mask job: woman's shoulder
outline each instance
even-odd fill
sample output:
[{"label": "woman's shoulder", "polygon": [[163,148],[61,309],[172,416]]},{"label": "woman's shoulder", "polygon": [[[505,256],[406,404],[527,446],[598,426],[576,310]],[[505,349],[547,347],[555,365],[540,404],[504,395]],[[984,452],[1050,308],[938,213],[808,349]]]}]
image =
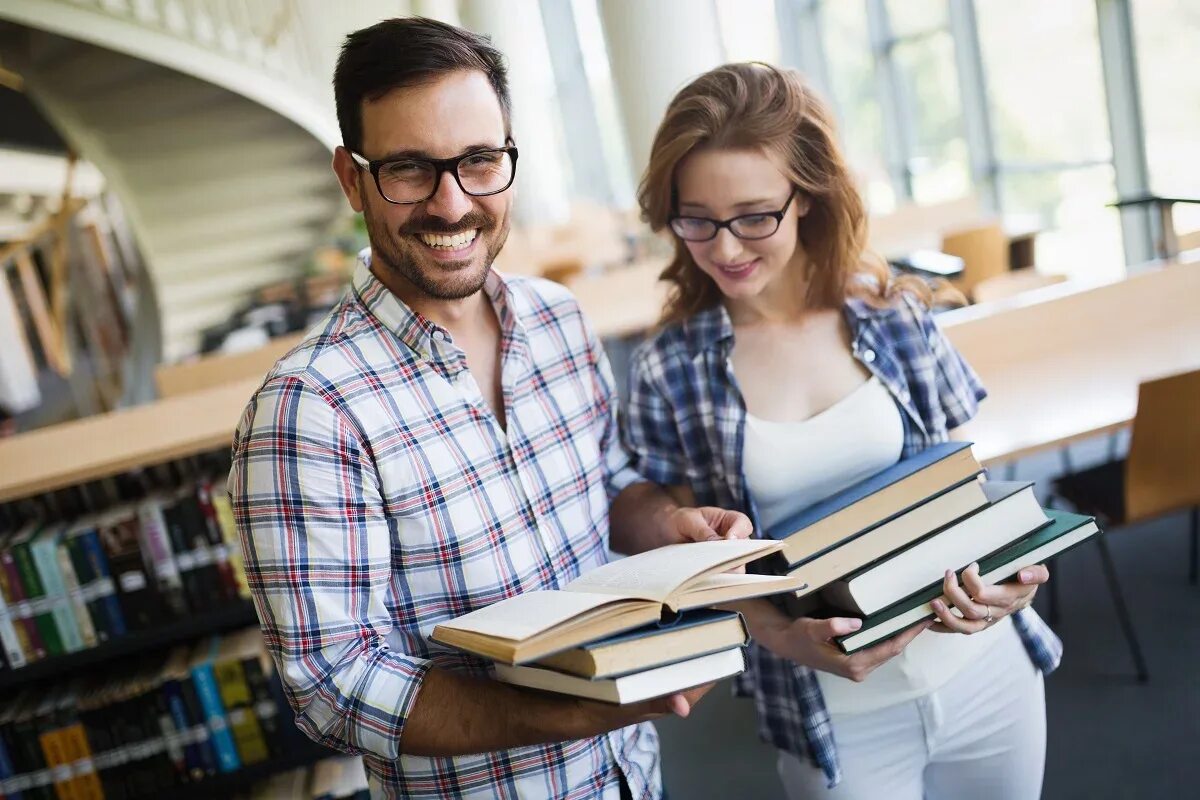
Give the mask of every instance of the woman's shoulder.
[{"label": "woman's shoulder", "polygon": [[907,291],[900,291],[884,299],[870,301],[856,296],[846,299],[846,307],[853,316],[862,321],[869,321],[886,326],[894,326],[904,329],[924,330],[932,321],[932,312],[924,302],[912,293]]}]

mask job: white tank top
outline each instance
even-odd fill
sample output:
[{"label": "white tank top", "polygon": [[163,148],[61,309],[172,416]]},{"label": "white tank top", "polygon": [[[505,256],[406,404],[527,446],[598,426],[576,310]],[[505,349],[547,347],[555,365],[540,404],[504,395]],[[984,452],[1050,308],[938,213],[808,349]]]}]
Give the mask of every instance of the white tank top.
[{"label": "white tank top", "polygon": [[[904,431],[899,408],[879,378],[872,377],[830,408],[800,422],[772,422],[747,414],[743,462],[748,488],[757,503],[761,524],[766,527],[895,463],[901,455]],[[1012,622],[1007,618],[983,632],[970,636],[923,632],[899,655],[872,672],[865,681],[859,684],[819,670],[816,674],[830,713],[864,713],[931,693],[985,651]]]}]

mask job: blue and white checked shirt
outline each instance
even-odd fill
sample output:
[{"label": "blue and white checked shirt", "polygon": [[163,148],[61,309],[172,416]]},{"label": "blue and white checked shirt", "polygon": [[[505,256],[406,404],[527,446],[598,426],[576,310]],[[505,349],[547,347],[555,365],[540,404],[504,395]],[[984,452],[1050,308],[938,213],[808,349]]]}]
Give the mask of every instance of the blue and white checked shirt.
[{"label": "blue and white checked shirt", "polygon": [[[626,435],[637,468],[647,479],[666,485],[690,486],[699,503],[744,511],[758,524],[757,511],[742,468],[746,407],[728,361],[734,342],[734,330],[725,309],[719,305],[663,330],[636,350],[632,359]],[[903,458],[948,438],[948,431],[970,420],[986,393],[972,370],[944,338],[926,309],[907,295],[888,309],[876,309],[856,298],[846,302],[845,313],[851,331],[853,356],[885,385],[900,409],[904,425]],[[751,645],[748,670],[736,682],[738,693],[755,698],[761,738],[773,745],[808,758],[823,770],[831,786],[840,781],[841,773],[830,719],[814,671],[786,660],[757,645]],[[1062,643],[1031,608],[1014,615],[1014,623],[1035,665],[1046,674],[1058,666]]]},{"label": "blue and white checked shirt", "polygon": [[363,755],[374,796],[392,798],[617,798],[623,772],[635,798],[657,798],[662,793],[657,734],[647,723],[589,739],[450,758],[401,755],[400,736],[430,666],[484,676],[488,663],[429,641],[434,625],[522,592],[556,588],[607,560],[609,500],[639,479],[620,444],[611,374],[602,349],[566,289],[543,280],[490,276],[484,286],[502,326],[502,383],[508,430],[500,428],[448,332],[409,310],[370,273],[365,253],[346,296],[319,327],[276,365],[250,403],[237,429],[229,485],[251,588],[266,638],[303,731],[322,744]]}]

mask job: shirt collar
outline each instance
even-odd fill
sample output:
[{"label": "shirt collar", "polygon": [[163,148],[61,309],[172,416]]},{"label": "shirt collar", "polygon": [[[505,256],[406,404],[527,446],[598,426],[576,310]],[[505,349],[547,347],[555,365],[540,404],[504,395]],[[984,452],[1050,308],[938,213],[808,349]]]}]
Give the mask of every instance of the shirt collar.
[{"label": "shirt collar", "polygon": [[[369,247],[360,251],[352,279],[353,290],[369,313],[373,316],[419,358],[444,368],[453,373],[465,368],[465,354],[453,342],[450,332],[409,307],[387,288],[371,271],[372,254]],[[506,349],[515,345],[519,349],[526,340],[524,329],[514,312],[511,291],[504,279],[495,270],[489,270],[482,289],[491,302],[499,320]]]}]

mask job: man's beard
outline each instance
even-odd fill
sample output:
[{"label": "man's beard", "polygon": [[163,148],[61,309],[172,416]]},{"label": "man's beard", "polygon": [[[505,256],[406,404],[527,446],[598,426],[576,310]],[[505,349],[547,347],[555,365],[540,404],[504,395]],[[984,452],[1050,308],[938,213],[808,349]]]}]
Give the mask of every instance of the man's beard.
[{"label": "man's beard", "polygon": [[[386,269],[405,280],[426,296],[440,300],[456,300],[470,297],[483,287],[492,263],[504,245],[509,231],[508,215],[498,222],[494,217],[472,211],[452,225],[429,215],[412,216],[399,230],[390,230],[385,222],[377,219],[367,207],[364,213],[372,254],[372,264]],[[479,266],[436,262],[421,252],[426,246],[415,237],[417,232],[451,235],[477,228],[477,244],[487,247]],[[472,252],[471,258],[474,262],[479,256]]]}]

